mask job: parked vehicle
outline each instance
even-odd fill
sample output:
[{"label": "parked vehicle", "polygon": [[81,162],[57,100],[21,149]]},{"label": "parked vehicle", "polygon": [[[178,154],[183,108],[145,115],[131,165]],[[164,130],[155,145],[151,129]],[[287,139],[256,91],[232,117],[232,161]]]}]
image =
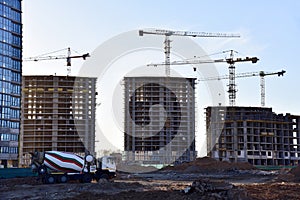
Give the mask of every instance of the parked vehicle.
[{"label": "parked vehicle", "polygon": [[43,183],[49,183],[47,184],[58,183],[65,183],[71,180],[78,180],[84,183],[88,183],[94,180],[98,181],[102,178],[106,179],[110,179],[116,176],[116,165],[114,157],[105,156],[101,158],[97,159],[93,156],[88,154],[84,157],[71,153],[55,151],[47,151],[45,152],[36,152],[32,154],[32,161],[31,168],[33,172],[37,172],[39,177],[42,179]]}]

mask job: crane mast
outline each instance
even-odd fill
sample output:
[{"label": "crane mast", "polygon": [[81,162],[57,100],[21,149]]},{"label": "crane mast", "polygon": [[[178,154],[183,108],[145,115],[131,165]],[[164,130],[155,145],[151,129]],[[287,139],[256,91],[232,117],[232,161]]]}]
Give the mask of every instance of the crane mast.
[{"label": "crane mast", "polygon": [[164,64],[165,68],[165,73],[168,78],[170,75],[170,63],[171,43],[170,36],[180,36],[199,37],[213,37],[232,38],[241,37],[237,34],[233,34],[217,33],[199,32],[179,31],[175,31],[160,29],[149,29],[145,30],[139,30],[139,36],[143,36],[144,34],[161,35],[165,36],[164,45],[165,60]]},{"label": "crane mast", "polygon": [[[234,62],[229,62],[229,83],[228,87],[229,101],[230,106],[234,106],[235,104],[236,95],[237,89],[236,91],[235,76],[235,67]],[[230,60],[233,61],[234,53],[233,55],[233,50],[231,50],[230,53]]]},{"label": "crane mast", "polygon": [[266,73],[262,71],[261,70],[259,74],[260,78],[261,94],[261,106],[264,107],[265,105],[265,76],[272,75],[278,75],[278,77],[281,76],[283,76],[286,71],[284,70],[283,70],[280,72]]},{"label": "crane mast", "polygon": [[[229,85],[228,83],[229,102],[230,106],[235,106],[236,92],[237,92],[236,88],[235,79],[236,75],[235,74],[235,63],[238,62],[246,62],[251,61],[252,63],[256,63],[259,59],[256,57],[252,57],[240,58],[234,59],[234,52],[237,52],[233,50],[229,50],[230,52],[230,56],[226,61],[229,65],[228,70],[229,68]],[[226,52],[225,50],[224,52]]]}]

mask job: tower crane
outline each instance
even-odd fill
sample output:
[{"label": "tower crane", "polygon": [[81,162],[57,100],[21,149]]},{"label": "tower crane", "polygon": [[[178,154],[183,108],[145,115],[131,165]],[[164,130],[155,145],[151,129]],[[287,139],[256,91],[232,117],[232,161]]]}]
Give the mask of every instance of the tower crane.
[{"label": "tower crane", "polygon": [[[261,106],[264,107],[265,105],[265,76],[273,75],[277,75],[278,77],[282,76],[287,72],[284,70],[276,72],[266,72],[262,71],[256,72],[248,72],[236,74],[235,78],[239,78],[250,77],[259,76],[260,78],[261,96]],[[222,76],[212,77],[202,78],[198,80],[200,81],[205,81],[216,80],[229,79],[230,77],[229,75],[226,75]]]},{"label": "tower crane", "polygon": [[[24,58],[23,61],[35,61],[52,60],[61,59],[65,59],[67,63],[67,67],[68,75],[72,74],[71,73],[71,59],[76,58],[83,58],[81,59],[86,60],[87,57],[90,57],[90,54],[88,53],[80,55],[75,56],[71,56],[71,50],[69,46],[67,49],[64,49],[56,51],[50,53],[44,54],[40,56]],[[67,50],[67,55],[60,55],[54,56],[48,54],[56,53],[63,50]],[[45,56],[45,55],[49,55],[50,56]]]},{"label": "tower crane", "polygon": [[[234,57],[234,50],[230,50],[228,51],[223,51],[223,53],[230,52],[230,54],[229,58],[212,60],[208,60],[194,59],[190,60],[174,61],[168,64],[171,65],[177,65],[196,64],[215,63],[225,62],[229,64],[229,77],[228,75],[229,82],[228,87],[229,87],[228,91],[229,95],[229,100],[230,106],[234,106],[235,104],[236,95],[237,89],[236,91],[235,76],[236,78],[235,71],[235,63],[238,62],[246,62],[251,61],[252,63],[256,63],[259,59],[256,57],[235,58]],[[166,64],[166,62],[162,63],[154,64],[149,64],[146,66],[161,66]],[[196,71],[196,67],[194,67],[194,71]]]},{"label": "tower crane", "polygon": [[170,51],[171,47],[170,42],[171,44],[170,36],[181,36],[200,37],[212,37],[233,38],[240,37],[240,35],[236,34],[215,33],[201,32],[178,31],[165,30],[161,29],[160,29],[149,29],[145,30],[139,30],[139,36],[143,36],[144,34],[161,35],[165,36],[164,44],[165,60],[164,67],[165,65],[165,73],[168,78],[170,75]]}]

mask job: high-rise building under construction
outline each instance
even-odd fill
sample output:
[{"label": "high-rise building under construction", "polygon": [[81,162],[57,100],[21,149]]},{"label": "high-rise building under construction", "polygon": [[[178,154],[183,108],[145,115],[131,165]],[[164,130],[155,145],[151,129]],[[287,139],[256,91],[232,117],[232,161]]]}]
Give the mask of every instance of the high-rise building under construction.
[{"label": "high-rise building under construction", "polygon": [[127,161],[143,164],[163,165],[165,164],[178,163],[190,161],[196,159],[195,142],[195,78],[168,77],[124,77],[125,87],[125,114],[124,127],[125,135],[124,142],[125,156]]},{"label": "high-rise building under construction", "polygon": [[241,161],[248,162],[254,165],[262,165],[273,166],[277,165],[286,166],[299,164],[300,158],[300,116],[297,116],[289,114],[277,114],[272,111],[272,108],[256,107],[230,107],[219,106],[215,107],[207,107],[206,112],[207,151],[209,156],[216,159],[237,162]]},{"label": "high-rise building under construction", "polygon": [[23,76],[22,103],[22,118],[20,144],[20,164],[27,166],[30,162],[30,152],[39,151],[46,151],[53,150],[83,154],[87,150],[94,154],[95,150],[95,116],[96,94],[96,78],[68,76]]}]

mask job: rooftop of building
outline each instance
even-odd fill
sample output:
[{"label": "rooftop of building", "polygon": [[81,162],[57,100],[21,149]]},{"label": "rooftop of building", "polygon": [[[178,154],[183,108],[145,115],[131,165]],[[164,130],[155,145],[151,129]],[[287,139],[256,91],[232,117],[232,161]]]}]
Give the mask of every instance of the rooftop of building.
[{"label": "rooftop of building", "polygon": [[300,119],[300,115],[290,114],[292,113],[288,113],[282,114],[284,113],[279,113],[279,114],[273,111],[272,107],[263,107],[239,106],[209,106],[204,109],[207,111],[207,112],[211,110],[216,110],[225,112],[229,113],[238,112],[246,112],[270,114],[275,115],[281,117],[285,117],[283,116],[290,117],[288,116],[299,117]]}]

